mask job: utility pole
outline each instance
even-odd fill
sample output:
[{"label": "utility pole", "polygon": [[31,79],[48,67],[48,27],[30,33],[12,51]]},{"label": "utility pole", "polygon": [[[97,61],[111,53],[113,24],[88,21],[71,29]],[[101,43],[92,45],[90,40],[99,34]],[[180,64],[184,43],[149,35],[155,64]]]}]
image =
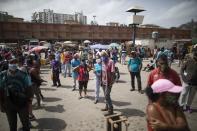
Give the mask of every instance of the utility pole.
[{"label": "utility pole", "polygon": [[94,27],[96,24],[96,15],[94,15],[93,18],[93,24],[92,28],[93,26],[92,31],[92,43],[94,43]]}]

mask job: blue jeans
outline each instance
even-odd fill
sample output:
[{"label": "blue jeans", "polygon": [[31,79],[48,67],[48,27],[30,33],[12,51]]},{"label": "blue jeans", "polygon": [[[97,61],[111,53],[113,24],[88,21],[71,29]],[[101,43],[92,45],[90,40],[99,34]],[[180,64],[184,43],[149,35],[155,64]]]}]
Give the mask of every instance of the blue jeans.
[{"label": "blue jeans", "polygon": [[102,85],[102,87],[103,89],[106,102],[106,108],[109,110],[113,110],[112,100],[111,99],[110,95],[112,86],[110,86]]},{"label": "blue jeans", "polygon": [[101,78],[98,76],[96,76],[96,83],[95,96],[95,100],[98,100],[99,99],[99,95],[101,82]]},{"label": "blue jeans", "polygon": [[185,108],[187,106],[191,106],[195,96],[196,92],[196,88],[197,86],[188,85],[187,83],[183,82],[183,89],[179,98],[179,105],[184,107]]},{"label": "blue jeans", "polygon": [[71,64],[70,63],[66,63],[65,66],[64,78],[65,76],[66,78],[67,70],[69,75],[67,76],[71,76]]},{"label": "blue jeans", "polygon": [[65,72],[65,64],[62,63],[61,68],[62,73],[64,74]]}]

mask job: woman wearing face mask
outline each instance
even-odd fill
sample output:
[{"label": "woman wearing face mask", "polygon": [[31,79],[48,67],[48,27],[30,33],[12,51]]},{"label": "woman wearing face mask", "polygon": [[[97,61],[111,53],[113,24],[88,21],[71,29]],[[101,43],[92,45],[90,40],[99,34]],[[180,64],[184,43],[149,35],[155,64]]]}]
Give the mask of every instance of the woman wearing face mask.
[{"label": "woman wearing face mask", "polygon": [[153,102],[148,104],[146,112],[147,114],[147,121],[148,131],[189,131],[189,127],[188,126],[187,121],[183,112],[178,105],[178,101],[179,93],[182,91],[183,87],[174,85],[172,82],[166,79],[161,79],[159,80],[158,80],[151,85],[151,87],[146,88],[146,93],[148,97],[148,98]]}]

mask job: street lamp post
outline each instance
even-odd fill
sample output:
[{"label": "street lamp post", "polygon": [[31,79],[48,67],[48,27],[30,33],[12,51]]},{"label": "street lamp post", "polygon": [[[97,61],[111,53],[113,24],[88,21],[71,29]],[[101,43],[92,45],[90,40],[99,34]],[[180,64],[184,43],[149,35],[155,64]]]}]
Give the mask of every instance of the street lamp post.
[{"label": "street lamp post", "polygon": [[92,41],[94,44],[94,30],[96,23],[96,15],[94,15],[93,18],[94,19],[93,22],[93,29],[92,27],[93,30],[92,37]]},{"label": "street lamp post", "polygon": [[133,18],[132,26],[133,24],[132,28],[133,26],[133,37],[132,35],[133,42],[132,47],[134,47],[135,46],[136,32],[137,25],[142,24],[144,16],[140,15],[135,15],[140,12],[145,11],[145,9],[141,7],[137,6],[135,6],[130,8],[125,12],[130,12],[134,13]]}]

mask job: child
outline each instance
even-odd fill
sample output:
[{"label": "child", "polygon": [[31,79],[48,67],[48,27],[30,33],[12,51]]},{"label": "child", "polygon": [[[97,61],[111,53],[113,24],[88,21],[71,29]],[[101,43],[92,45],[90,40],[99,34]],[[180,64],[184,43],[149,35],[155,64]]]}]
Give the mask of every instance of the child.
[{"label": "child", "polygon": [[79,99],[83,98],[82,97],[82,91],[84,88],[84,97],[88,96],[87,95],[87,86],[89,78],[89,72],[91,69],[86,63],[85,59],[82,59],[81,64],[73,70],[77,72],[78,72],[78,76],[79,90]]}]

